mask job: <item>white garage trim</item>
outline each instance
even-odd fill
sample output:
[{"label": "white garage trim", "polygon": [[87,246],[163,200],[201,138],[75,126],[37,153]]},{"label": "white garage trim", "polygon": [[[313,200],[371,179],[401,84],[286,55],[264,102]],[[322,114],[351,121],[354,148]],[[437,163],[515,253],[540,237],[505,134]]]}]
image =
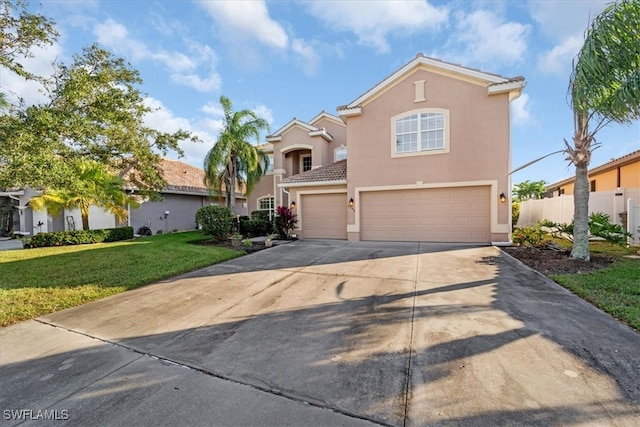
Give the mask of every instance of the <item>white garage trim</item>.
[{"label": "white garage trim", "polygon": [[360,193],[372,191],[384,191],[426,189],[445,188],[457,187],[490,186],[490,229],[491,233],[510,233],[509,224],[499,224],[497,219],[498,215],[498,203],[500,203],[498,199],[498,184],[497,180],[483,180],[479,181],[450,182],[446,183],[426,183],[418,182],[415,184],[388,186],[358,187],[355,188],[355,224],[347,224],[347,232],[360,232]]},{"label": "white garage trim", "polygon": [[[316,190],[300,191],[296,193],[296,206],[301,207],[302,197],[303,195],[314,194],[333,194],[342,193],[347,194],[347,189],[335,189],[333,190]],[[298,227],[304,230],[303,223],[301,208],[299,210],[297,207],[296,212],[298,219]],[[345,209],[347,209],[347,203],[345,200]]]}]

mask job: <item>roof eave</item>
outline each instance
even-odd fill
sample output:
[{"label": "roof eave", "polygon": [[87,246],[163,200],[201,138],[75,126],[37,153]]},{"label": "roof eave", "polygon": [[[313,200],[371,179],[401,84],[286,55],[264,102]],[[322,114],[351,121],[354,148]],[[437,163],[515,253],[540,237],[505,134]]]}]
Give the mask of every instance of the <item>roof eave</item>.
[{"label": "roof eave", "polygon": [[346,185],[348,180],[344,180],[337,180],[329,181],[303,182],[285,183],[281,183],[277,186],[281,188],[300,187],[320,186],[339,185]]}]

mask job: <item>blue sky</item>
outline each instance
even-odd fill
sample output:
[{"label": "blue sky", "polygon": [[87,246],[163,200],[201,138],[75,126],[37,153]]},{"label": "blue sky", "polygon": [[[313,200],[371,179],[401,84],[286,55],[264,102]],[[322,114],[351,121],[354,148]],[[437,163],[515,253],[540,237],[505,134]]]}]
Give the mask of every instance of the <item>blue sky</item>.
[{"label": "blue sky", "polygon": [[[218,100],[221,94],[231,98],[236,109],[251,108],[269,121],[273,132],[294,117],[307,121],[323,110],[336,114],[336,107],[349,103],[421,52],[428,56],[509,77],[523,75],[528,82],[522,96],[512,104],[512,162],[513,168],[563,147],[563,138],[571,140],[573,121],[566,94],[572,59],[580,47],[589,19],[601,11],[607,2],[597,1],[362,1],[167,1],[106,1],[31,1],[30,8],[55,20],[61,36],[54,46],[34,52],[37,57],[27,60],[27,69],[43,75],[50,73],[53,60],[68,61],[84,47],[95,43],[128,60],[141,74],[147,104],[158,109],[146,119],[149,125],[165,131],[190,130],[206,141],[202,144],[184,144],[185,161],[201,168],[204,155],[215,142],[221,118]],[[609,125],[596,136],[602,145],[592,156],[592,167],[640,148],[640,122],[631,126]],[[543,179],[550,183],[574,174],[561,155],[556,155],[513,175],[513,182]],[[36,103],[39,97],[36,86],[2,70],[2,90]]]}]

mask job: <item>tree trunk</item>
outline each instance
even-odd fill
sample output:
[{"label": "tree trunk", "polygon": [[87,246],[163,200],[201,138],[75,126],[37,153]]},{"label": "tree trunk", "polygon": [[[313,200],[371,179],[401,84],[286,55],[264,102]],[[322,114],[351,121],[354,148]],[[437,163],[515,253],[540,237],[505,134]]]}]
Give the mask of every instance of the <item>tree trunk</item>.
[{"label": "tree trunk", "polygon": [[573,245],[571,253],[572,258],[586,261],[590,261],[589,240],[589,224],[588,211],[589,193],[590,191],[586,164],[580,164],[576,166],[576,171],[574,193],[574,214]]},{"label": "tree trunk", "polygon": [[89,230],[89,217],[88,210],[82,209],[81,210],[81,214],[82,224],[83,230]]},{"label": "tree trunk", "polygon": [[233,156],[231,159],[231,163],[230,192],[230,198],[229,202],[230,204],[229,208],[234,215],[236,214],[236,191],[235,193],[236,185],[236,160]]}]

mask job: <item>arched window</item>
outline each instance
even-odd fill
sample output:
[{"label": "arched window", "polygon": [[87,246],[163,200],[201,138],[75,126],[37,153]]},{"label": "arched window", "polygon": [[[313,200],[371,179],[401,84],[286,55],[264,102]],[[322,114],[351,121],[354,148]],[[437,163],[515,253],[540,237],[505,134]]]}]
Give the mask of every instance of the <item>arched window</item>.
[{"label": "arched window", "polygon": [[439,109],[431,109],[424,111],[418,111],[407,115],[397,116],[392,119],[394,142],[394,146],[393,153],[398,154],[418,153],[423,154],[438,151],[448,151],[448,111]]}]

